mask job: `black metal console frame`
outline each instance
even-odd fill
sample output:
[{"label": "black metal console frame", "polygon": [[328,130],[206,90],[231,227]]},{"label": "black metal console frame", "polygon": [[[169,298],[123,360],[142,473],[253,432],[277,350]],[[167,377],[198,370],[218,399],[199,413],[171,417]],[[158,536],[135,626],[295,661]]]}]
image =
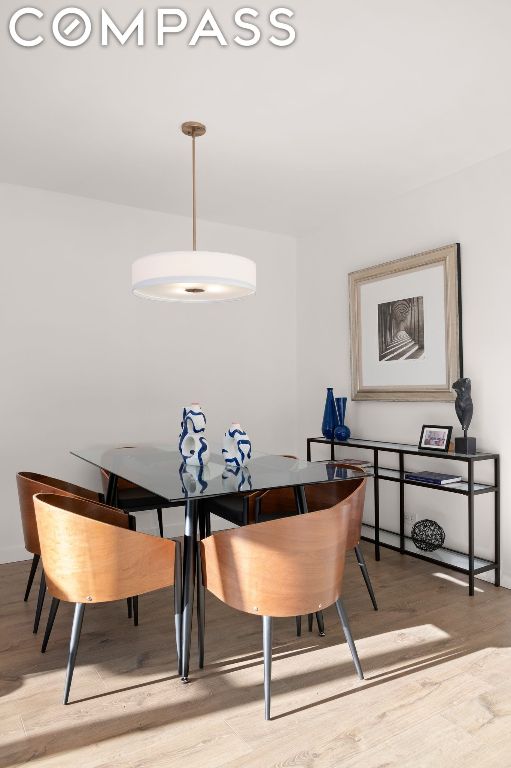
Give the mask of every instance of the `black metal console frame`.
[{"label": "black metal console frame", "polygon": [[[330,460],[335,461],[335,450],[336,446],[368,450],[373,451],[374,505],[374,537],[363,535],[364,540],[374,541],[376,560],[380,560],[380,547],[386,547],[400,552],[469,575],[469,595],[474,596],[475,575],[489,571],[495,571],[495,585],[500,587],[500,455],[495,453],[456,454],[419,450],[416,446],[387,442],[351,439],[344,442],[319,437],[307,438],[307,460],[311,461],[311,443],[330,445]],[[443,561],[431,555],[406,550],[405,521],[405,485],[413,485],[446,492],[462,494],[467,497],[468,524],[468,566],[464,567]],[[464,462],[467,466],[469,480],[451,485],[439,485],[411,480],[405,478],[404,458],[407,455],[420,456]],[[474,522],[475,504],[475,497],[487,493],[494,493],[494,561],[484,561],[483,565],[476,567],[475,562]],[[399,482],[399,545],[381,541],[380,528],[379,480]],[[475,463],[488,460],[494,461],[494,481],[492,485],[476,483],[474,477]],[[380,453],[390,453],[397,454],[399,459],[399,470],[386,470],[380,466]],[[467,553],[459,553],[449,550],[456,554],[462,555]]]}]

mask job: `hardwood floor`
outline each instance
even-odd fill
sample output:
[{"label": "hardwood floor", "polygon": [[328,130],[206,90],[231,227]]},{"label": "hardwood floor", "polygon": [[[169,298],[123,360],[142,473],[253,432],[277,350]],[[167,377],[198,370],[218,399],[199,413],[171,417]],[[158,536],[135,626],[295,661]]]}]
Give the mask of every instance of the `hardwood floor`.
[{"label": "hardwood floor", "polygon": [[[478,581],[476,597],[469,599],[463,578],[428,564],[384,550],[381,563],[374,563],[370,547],[364,548],[380,609],[374,613],[353,555],[348,558],[344,599],[367,680],[359,683],[333,608],[325,612],[327,637],[306,631],[296,639],[294,620],[276,620],[274,631],[273,695],[272,722],[264,722],[262,679],[262,620],[231,611],[209,595],[207,601],[206,669],[196,670],[195,634],[191,682],[184,686],[175,674],[171,589],[140,598],[140,626],[136,629],[127,619],[125,603],[87,607],[69,706],[61,705],[71,617],[71,607],[62,605],[46,655],[39,652],[42,635],[31,634],[37,585],[27,605],[22,600],[30,563],[0,565],[0,767],[22,765],[92,768],[139,768],[181,766],[188,768],[256,768],[298,766],[309,768],[388,768],[393,766],[506,768],[511,765],[511,592]],[[41,625],[46,623],[47,602]]]}]

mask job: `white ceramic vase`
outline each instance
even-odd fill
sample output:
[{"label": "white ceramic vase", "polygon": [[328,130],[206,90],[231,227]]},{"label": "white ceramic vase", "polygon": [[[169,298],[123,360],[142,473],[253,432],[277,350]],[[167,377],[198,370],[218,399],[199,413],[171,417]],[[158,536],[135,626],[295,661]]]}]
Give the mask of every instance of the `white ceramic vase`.
[{"label": "white ceramic vase", "polygon": [[186,465],[202,467],[208,463],[210,456],[209,446],[205,436],[206,420],[205,415],[199,403],[193,403],[183,409],[180,438],[179,441],[179,450]]},{"label": "white ceramic vase", "polygon": [[232,467],[242,467],[246,465],[251,456],[251,442],[247,434],[238,423],[233,423],[224,435],[222,453],[226,465]]}]

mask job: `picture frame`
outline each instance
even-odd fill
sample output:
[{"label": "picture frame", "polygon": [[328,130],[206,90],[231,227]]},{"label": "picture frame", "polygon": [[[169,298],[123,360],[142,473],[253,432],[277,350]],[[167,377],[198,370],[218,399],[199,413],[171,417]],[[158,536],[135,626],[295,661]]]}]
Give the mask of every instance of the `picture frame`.
[{"label": "picture frame", "polygon": [[435,451],[442,452],[448,452],[449,450],[453,426],[429,425],[423,425],[418,446],[419,450]]},{"label": "picture frame", "polygon": [[449,245],[353,272],[349,276],[352,400],[415,401],[440,401],[453,402],[456,398],[451,384],[463,375],[460,243],[454,243]]}]

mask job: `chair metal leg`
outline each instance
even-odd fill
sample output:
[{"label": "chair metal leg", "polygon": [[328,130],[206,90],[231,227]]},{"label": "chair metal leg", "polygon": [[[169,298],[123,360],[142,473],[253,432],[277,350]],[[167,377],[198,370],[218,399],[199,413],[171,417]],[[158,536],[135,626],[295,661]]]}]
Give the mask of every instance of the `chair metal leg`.
[{"label": "chair metal leg", "polygon": [[133,603],[134,626],[138,626],[139,622],[139,613],[138,609],[139,607],[139,603],[138,596],[134,596],[132,599]]},{"label": "chair metal leg", "polygon": [[264,688],[265,710],[265,720],[270,720],[271,698],[271,676],[272,654],[272,617],[267,616],[263,616],[263,643],[264,665]]},{"label": "chair metal leg", "polygon": [[211,514],[208,510],[205,514],[206,516],[206,536],[210,536],[211,534]]},{"label": "chair metal leg", "polygon": [[202,568],[200,552],[200,547],[197,547],[197,612],[198,636],[199,669],[204,667],[204,646],[205,624],[205,589],[202,582]]},{"label": "chair metal leg", "polygon": [[359,546],[355,546],[355,551],[356,557],[362,573],[374,610],[377,612],[378,608],[375,596],[370,579],[367,567],[364,556]]},{"label": "chair metal leg", "polygon": [[85,607],[85,604],[77,603],[75,606],[70,642],[69,656],[66,674],[66,679],[63,703],[67,705],[69,696],[77,654]]},{"label": "chair metal leg", "polygon": [[24,601],[27,602],[31,589],[40,558],[40,555],[34,553],[33,557],[30,571],[24,597]]},{"label": "chair metal leg", "polygon": [[321,636],[325,636],[324,619],[322,611],[320,611],[315,613],[319,634]]},{"label": "chair metal leg", "polygon": [[[127,600],[128,618],[131,619],[133,618],[133,598],[128,596]],[[136,519],[134,515],[128,514],[129,530],[136,530]]]},{"label": "chair metal leg", "polygon": [[41,653],[45,653],[52,630],[55,619],[60,602],[60,600],[56,598],[53,598],[50,608],[44,637],[41,649]]},{"label": "chair metal leg", "polygon": [[182,562],[181,543],[176,540],[174,579],[174,617],[177,655],[177,667],[178,675],[181,675],[181,653],[182,631],[182,601],[183,597],[182,592]]},{"label": "chair metal leg", "polygon": [[296,631],[297,637],[301,637],[302,625],[302,617],[300,616],[296,616]]},{"label": "chair metal leg", "polygon": [[346,640],[349,646],[354,664],[358,675],[359,679],[364,679],[364,677],[357,651],[351,632],[346,612],[340,598],[336,602],[336,607]]},{"label": "chair metal leg", "polygon": [[33,631],[34,634],[37,633],[39,625],[41,614],[46,592],[46,582],[44,570],[42,570],[39,591],[37,604],[34,624]]},{"label": "chair metal leg", "polygon": [[313,631],[313,619],[314,617],[312,613],[309,613],[308,616],[308,631],[311,632]]},{"label": "chair metal leg", "polygon": [[162,513],[162,509],[158,507],[157,511],[158,521],[160,536],[162,538],[164,537],[163,520]]}]

